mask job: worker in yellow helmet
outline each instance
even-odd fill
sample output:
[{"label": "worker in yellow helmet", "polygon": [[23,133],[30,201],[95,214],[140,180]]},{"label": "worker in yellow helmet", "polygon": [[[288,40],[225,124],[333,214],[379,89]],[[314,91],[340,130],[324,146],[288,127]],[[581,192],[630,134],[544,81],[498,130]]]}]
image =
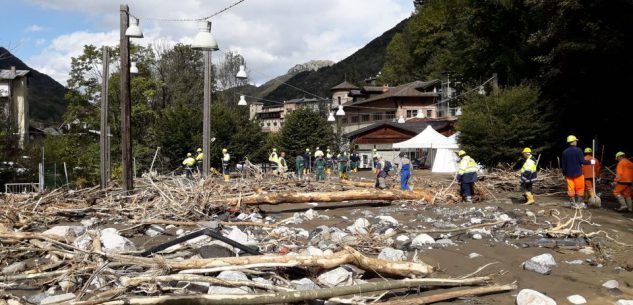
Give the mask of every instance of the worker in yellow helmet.
[{"label": "worker in yellow helmet", "polygon": [[522,156],[526,159],[520,171],[521,175],[520,182],[521,187],[521,191],[524,192],[524,196],[526,199],[525,205],[529,205],[535,203],[532,191],[533,183],[537,177],[537,161],[533,158],[531,149],[526,147],[522,152]]},{"label": "worker in yellow helmet", "polygon": [[196,161],[196,169],[198,173],[201,173],[203,161],[203,150],[200,148],[198,148],[196,152],[197,152],[195,159]]},{"label": "worker in yellow helmet", "polygon": [[185,168],[186,177],[189,179],[192,179],[193,177],[193,168],[196,164],[196,160],[193,158],[191,153],[187,153],[186,157],[182,163]]},{"label": "worker in yellow helmet", "polygon": [[378,170],[379,164],[379,160],[381,156],[378,152],[376,148],[375,147],[372,151],[372,158],[373,162],[372,167],[372,171],[373,173],[377,173],[379,169]]},{"label": "worker in yellow helmet", "polygon": [[587,207],[582,200],[585,190],[585,179],[582,170],[582,165],[591,165],[595,164],[595,160],[585,160],[582,150],[577,147],[578,142],[578,138],[573,135],[569,135],[566,140],[569,146],[563,151],[561,161],[561,168],[562,172],[565,177],[569,199],[569,207],[574,208],[579,208],[583,209]]},{"label": "worker in yellow helmet", "polygon": [[466,203],[472,203],[472,198],[473,194],[474,184],[478,179],[477,174],[478,166],[474,159],[467,155],[465,151],[461,150],[457,153],[458,158],[458,162],[457,181],[460,185],[460,191],[463,198]]},{"label": "worker in yellow helmet", "polygon": [[277,149],[275,148],[273,148],[271,154],[270,154],[268,159],[272,168],[272,172],[275,177],[278,173],[277,166],[278,168],[278,160]]},{"label": "worker in yellow helmet", "polygon": [[224,179],[224,181],[230,181],[230,173],[229,168],[230,158],[230,154],[229,154],[227,149],[225,148],[223,149],[222,150],[223,155],[222,160],[222,171]]}]

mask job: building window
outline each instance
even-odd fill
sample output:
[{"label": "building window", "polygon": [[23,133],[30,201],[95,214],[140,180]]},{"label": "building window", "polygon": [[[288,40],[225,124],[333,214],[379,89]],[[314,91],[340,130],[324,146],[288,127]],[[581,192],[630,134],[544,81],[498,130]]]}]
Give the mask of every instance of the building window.
[{"label": "building window", "polygon": [[426,117],[428,118],[432,118],[433,116],[433,110],[429,110],[431,109],[427,110],[426,111]]},{"label": "building window", "polygon": [[357,116],[351,116],[350,118],[350,122],[353,123],[358,123],[359,121],[359,117]]},{"label": "building window", "polygon": [[394,119],[396,116],[396,111],[387,111],[386,114],[386,119]]},{"label": "building window", "polygon": [[412,118],[417,116],[418,110],[407,110],[406,113],[406,117],[408,118]]},{"label": "building window", "polygon": [[273,126],[277,126],[277,122],[273,122]]},{"label": "building window", "polygon": [[370,116],[369,114],[365,114],[363,115],[362,116],[362,122],[365,122],[370,121]]},{"label": "building window", "polygon": [[374,113],[373,115],[373,119],[374,121],[378,121],[382,120],[382,118],[383,114],[381,113]]},{"label": "building window", "polygon": [[271,125],[270,121],[269,123],[268,121],[267,126],[270,127]]},{"label": "building window", "polygon": [[346,118],[345,116],[342,120],[342,124],[347,124],[348,122],[347,116]]}]

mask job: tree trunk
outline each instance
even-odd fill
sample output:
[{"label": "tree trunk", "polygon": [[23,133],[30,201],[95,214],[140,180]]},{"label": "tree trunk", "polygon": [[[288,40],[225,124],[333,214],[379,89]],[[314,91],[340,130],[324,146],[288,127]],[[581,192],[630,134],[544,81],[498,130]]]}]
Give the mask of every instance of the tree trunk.
[{"label": "tree trunk", "polygon": [[230,198],[221,200],[231,205],[248,205],[269,204],[292,203],[319,202],[336,202],[358,200],[424,200],[429,202],[433,199],[433,195],[429,192],[421,190],[407,191],[391,190],[365,189],[363,190],[352,190],[336,192],[310,192],[306,193],[296,192],[283,192],[267,193],[252,195],[240,198]]},{"label": "tree trunk", "polygon": [[451,291],[424,296],[408,298],[378,303],[378,305],[416,305],[429,304],[442,301],[449,300],[461,297],[482,295],[509,291],[517,289],[517,287],[514,283],[510,285],[496,285],[464,289],[453,291]]}]

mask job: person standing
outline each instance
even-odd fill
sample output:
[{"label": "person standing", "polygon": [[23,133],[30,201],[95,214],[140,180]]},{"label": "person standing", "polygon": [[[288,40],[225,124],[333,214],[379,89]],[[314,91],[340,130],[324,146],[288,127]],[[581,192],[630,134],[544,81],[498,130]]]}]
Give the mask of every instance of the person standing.
[{"label": "person standing", "polygon": [[375,187],[382,189],[386,189],[387,187],[386,183],[386,179],[388,176],[388,174],[391,169],[391,164],[390,162],[385,160],[382,156],[378,156],[378,161],[376,167],[376,180]]},{"label": "person standing", "polygon": [[457,181],[460,185],[461,194],[465,202],[472,203],[472,199],[474,187],[475,182],[478,180],[477,172],[478,168],[477,164],[474,159],[467,155],[465,151],[461,150],[457,153],[458,159],[458,164]]},{"label": "person standing", "polygon": [[372,161],[373,159],[372,167],[372,171],[373,173],[377,173],[380,160],[379,160],[381,156],[378,152],[376,148],[374,148],[372,152]]},{"label": "person standing", "polygon": [[303,158],[304,162],[304,175],[309,175],[311,170],[312,161],[312,157],[309,148],[306,148]]},{"label": "person standing", "polygon": [[332,173],[334,164],[333,156],[329,147],[328,149],[327,147],[325,156],[326,162],[326,173],[328,177],[330,177]]},{"label": "person standing", "polygon": [[319,181],[324,181],[325,179],[325,172],[326,162],[323,158],[323,156],[319,156],[321,157],[317,157],[315,162],[316,174],[316,180]]},{"label": "person standing", "polygon": [[614,194],[620,204],[618,211],[622,211],[627,210],[631,213],[633,211],[632,192],[631,188],[633,183],[633,163],[626,156],[624,152],[616,152],[616,159],[618,162],[616,170],[616,176],[614,180]]},{"label": "person standing", "polygon": [[358,170],[360,158],[360,157],[357,152],[354,152],[350,158],[351,164],[351,169],[355,174]]},{"label": "person standing", "polygon": [[277,176],[278,172],[277,168],[278,164],[278,157],[276,148],[272,148],[272,153],[270,154],[268,159],[271,166],[273,175]]},{"label": "person standing", "polygon": [[186,177],[189,179],[192,179],[193,177],[193,168],[196,164],[196,160],[193,158],[191,153],[187,153],[186,157],[183,161],[182,163],[185,168]]},{"label": "person standing", "polygon": [[347,180],[348,178],[349,164],[349,159],[347,155],[347,152],[343,151],[339,156],[337,159],[338,160],[338,164],[339,176],[341,180]]},{"label": "person standing", "polygon": [[295,166],[296,170],[297,178],[301,179],[303,178],[304,164],[304,160],[301,151],[299,151],[295,159]]},{"label": "person standing", "polygon": [[532,156],[532,152],[530,148],[527,147],[523,149],[522,154],[525,159],[525,161],[520,171],[521,176],[520,181],[521,190],[524,194],[526,200],[525,204],[530,205],[535,202],[532,191],[533,183],[537,177],[537,163]]},{"label": "person standing", "polygon": [[591,165],[582,164],[582,171],[585,181],[584,202],[588,204],[588,199],[595,196],[595,187],[593,184],[593,178],[598,179],[600,171],[600,162],[593,157],[593,149],[588,147],[584,149],[584,155],[585,153],[584,160],[589,161],[594,160],[595,164]]},{"label": "person standing", "polygon": [[278,159],[278,169],[279,175],[283,178],[287,177],[286,176],[286,173],[288,169],[288,167],[287,163],[285,159],[285,152],[281,152],[280,156]]},{"label": "person standing", "polygon": [[411,190],[408,184],[409,178],[410,180],[411,166],[411,162],[406,153],[404,152],[400,152],[399,156],[400,158],[400,162],[398,166],[398,171],[400,175],[401,189],[402,190]]},{"label": "person standing", "polygon": [[203,150],[200,148],[197,149],[197,154],[195,158],[196,164],[196,169],[198,173],[201,173],[202,169],[203,159]]},{"label": "person standing", "polygon": [[570,207],[580,208],[584,208],[586,207],[581,198],[584,194],[585,181],[582,170],[582,165],[586,164],[587,165],[595,164],[595,160],[585,160],[581,149],[577,147],[578,140],[573,134],[567,137],[568,148],[565,149],[562,154],[561,164],[562,172],[565,178],[567,187],[567,195],[568,193]]},{"label": "person standing", "polygon": [[226,182],[230,181],[229,162],[230,164],[230,154],[229,154],[227,149],[225,148],[221,150],[223,155],[222,158],[222,171],[224,179]]}]

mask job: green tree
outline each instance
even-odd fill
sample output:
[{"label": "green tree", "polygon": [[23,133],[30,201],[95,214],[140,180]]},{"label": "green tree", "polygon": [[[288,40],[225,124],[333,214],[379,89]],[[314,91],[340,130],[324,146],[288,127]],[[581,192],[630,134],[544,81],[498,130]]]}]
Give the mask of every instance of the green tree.
[{"label": "green tree", "polygon": [[494,91],[488,96],[470,95],[466,98],[462,115],[457,123],[457,129],[460,133],[459,140],[461,147],[480,163],[494,166],[501,162],[510,162],[517,159],[523,147],[530,147],[537,153],[549,149],[551,141],[549,136],[551,124],[544,105],[539,99],[539,92],[535,87],[527,85],[520,86]]},{"label": "green tree", "polygon": [[285,151],[289,164],[294,164],[294,158],[298,152],[304,151],[307,148],[311,148],[312,152],[317,145],[323,149],[328,146],[335,149],[336,139],[332,126],[327,121],[326,116],[319,112],[316,112],[311,109],[302,107],[296,110],[286,117],[280,133],[280,138],[278,152]]}]

